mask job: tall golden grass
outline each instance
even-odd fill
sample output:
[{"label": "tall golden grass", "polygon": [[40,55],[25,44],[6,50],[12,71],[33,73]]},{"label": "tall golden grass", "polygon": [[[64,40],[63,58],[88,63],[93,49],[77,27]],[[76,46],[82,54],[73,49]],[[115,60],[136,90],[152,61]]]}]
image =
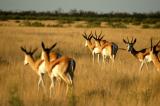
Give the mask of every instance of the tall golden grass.
[{"label": "tall golden grass", "polygon": [[[136,49],[139,50],[146,47],[150,47],[150,38],[153,37],[155,41],[160,40],[160,30],[156,29],[141,29],[137,28],[127,29],[116,29],[96,28],[92,29],[86,28],[49,28],[19,27],[1,26],[0,29],[0,105],[3,106],[46,106],[159,106],[160,102],[160,73],[158,73],[152,63],[149,64],[149,70],[144,66],[142,71],[139,73],[140,62],[130,54],[127,51],[119,50],[114,64],[111,63],[99,64],[96,61],[93,65],[91,54],[88,49],[84,47],[84,38],[81,36],[84,31],[90,32],[96,30],[97,32],[102,30],[106,40],[112,41],[118,44],[122,48],[126,48],[125,44],[123,44],[122,39],[128,36],[129,38],[133,37],[137,38],[137,42],[135,46]],[[49,98],[49,88],[50,80],[46,74],[45,76],[45,84],[48,91],[45,95],[42,88],[38,94],[37,85],[38,77],[34,71],[28,66],[23,66],[24,56],[22,51],[20,50],[20,46],[26,46],[26,48],[31,48],[39,47],[38,52],[33,56],[39,58],[41,50],[41,41],[43,41],[49,46],[56,42],[58,44],[53,51],[60,52],[64,55],[72,57],[76,60],[77,65],[76,65],[74,81],[74,89],[68,96],[64,96],[66,87],[64,83],[60,89],[55,85],[54,92],[54,96],[51,98]]]}]

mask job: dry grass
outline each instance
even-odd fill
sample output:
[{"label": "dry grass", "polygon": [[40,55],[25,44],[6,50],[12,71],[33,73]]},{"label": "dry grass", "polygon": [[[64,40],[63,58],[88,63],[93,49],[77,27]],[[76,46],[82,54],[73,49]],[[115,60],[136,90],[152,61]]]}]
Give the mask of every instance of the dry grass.
[{"label": "dry grass", "polygon": [[[160,30],[142,29],[135,28],[129,29],[109,29],[97,28],[93,29],[77,28],[47,28],[13,27],[2,26],[0,29],[0,71],[0,106],[7,106],[11,105],[16,106],[54,106],[67,106],[108,106],[159,106],[160,102],[160,73],[156,72],[156,71],[152,63],[149,64],[149,71],[144,67],[142,72],[138,73],[140,63],[131,55],[125,51],[119,50],[116,60],[114,64],[110,63],[102,64],[92,63],[91,57],[90,53],[88,49],[84,47],[84,40],[81,35],[85,31],[95,30],[100,31],[102,30],[105,35],[105,39],[113,41],[119,45],[119,46],[124,48],[125,46],[122,41],[123,38],[133,36],[137,38],[137,43],[134,47],[138,49],[151,46],[149,42],[150,37],[154,37],[154,39],[160,39]],[[24,55],[21,51],[19,47],[21,46],[32,47],[39,47],[39,51],[35,54],[35,58],[39,56],[41,51],[40,46],[41,40],[50,45],[56,42],[59,43],[54,50],[56,51],[60,51],[63,55],[67,55],[74,58],[76,60],[77,64],[75,72],[75,77],[74,81],[75,85],[73,91],[65,98],[65,88],[64,83],[61,89],[55,88],[55,95],[52,99],[48,97],[49,91],[47,94],[43,94],[43,92],[37,93],[37,85],[38,77],[32,70],[29,66],[24,66],[23,63]],[[49,89],[50,80],[46,74],[45,81],[47,89]]]}]

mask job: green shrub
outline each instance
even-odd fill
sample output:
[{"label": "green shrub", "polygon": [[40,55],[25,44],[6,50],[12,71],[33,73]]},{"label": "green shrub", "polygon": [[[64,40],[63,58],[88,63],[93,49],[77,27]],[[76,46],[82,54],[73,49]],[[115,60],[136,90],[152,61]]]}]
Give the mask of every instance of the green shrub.
[{"label": "green shrub", "polygon": [[48,25],[45,27],[63,27],[63,25],[61,24],[58,24],[54,25]]},{"label": "green shrub", "polygon": [[136,26],[141,25],[141,22],[137,21],[135,21],[131,23],[133,24],[131,25],[138,25]]},{"label": "green shrub", "polygon": [[123,23],[119,23],[121,22],[115,23],[110,22],[108,23],[110,27],[111,26],[113,28],[128,28],[126,27],[128,26]]},{"label": "green shrub", "polygon": [[81,28],[87,27],[86,26],[82,24],[78,24],[74,27]]},{"label": "green shrub", "polygon": [[45,25],[40,22],[36,21],[37,22],[31,22],[27,20],[25,21],[23,21],[21,25],[23,26],[36,27],[44,27]]},{"label": "green shrub", "polygon": [[101,22],[99,21],[91,21],[93,22],[89,22],[87,23],[87,27],[91,28],[89,27],[93,28],[96,27],[100,27]]},{"label": "green shrub", "polygon": [[23,26],[31,26],[31,22],[27,20],[24,21],[20,24]]},{"label": "green shrub", "polygon": [[30,24],[32,25],[30,26],[39,27],[44,27],[45,25],[39,22],[34,22]]},{"label": "green shrub", "polygon": [[155,23],[157,24],[153,25],[153,28],[160,28],[160,23]]},{"label": "green shrub", "polygon": [[142,27],[143,28],[148,29],[146,28],[151,28],[151,26],[147,24],[143,24]]},{"label": "green shrub", "polygon": [[23,102],[20,98],[18,94],[18,90],[17,87],[15,87],[11,89],[10,92],[9,104],[12,106],[23,106]]},{"label": "green shrub", "polygon": [[74,21],[70,19],[65,20],[61,20],[60,18],[59,23],[60,24],[70,24],[74,22]]},{"label": "green shrub", "polygon": [[14,21],[17,23],[20,23],[20,21],[18,20]]}]

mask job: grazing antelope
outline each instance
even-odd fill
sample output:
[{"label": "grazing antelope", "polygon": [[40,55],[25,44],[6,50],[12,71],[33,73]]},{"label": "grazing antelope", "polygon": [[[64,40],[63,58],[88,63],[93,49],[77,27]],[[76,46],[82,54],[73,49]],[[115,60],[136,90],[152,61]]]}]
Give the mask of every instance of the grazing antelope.
[{"label": "grazing antelope", "polygon": [[151,48],[145,48],[141,50],[137,51],[136,49],[135,51],[134,44],[136,43],[136,39],[133,39],[133,37],[130,43],[128,38],[127,36],[127,41],[123,39],[123,41],[126,45],[127,43],[127,48],[128,52],[129,52],[138,59],[141,63],[139,70],[142,70],[142,68],[145,62],[147,68],[148,70],[147,62],[151,62],[151,59],[149,55],[150,49]]},{"label": "grazing antelope", "polygon": [[152,38],[151,41],[151,46],[150,57],[154,65],[157,69],[157,71],[160,71],[160,61],[158,57],[158,53],[157,55],[158,52],[156,50],[157,47],[160,42],[160,40],[154,47],[152,44]]},{"label": "grazing antelope", "polygon": [[29,50],[31,51],[27,51],[25,48],[21,47],[21,49],[25,54],[24,65],[25,65],[29,64],[34,71],[36,72],[39,77],[38,86],[38,92],[39,90],[40,85],[42,82],[42,85],[45,91],[44,79],[43,81],[43,75],[46,73],[44,61],[40,59],[36,60],[33,58],[33,54],[35,53],[37,49],[34,49],[33,51]]},{"label": "grazing antelope", "polygon": [[50,50],[56,46],[56,43],[52,46],[50,48],[46,48],[43,42],[41,43],[42,49],[42,53],[41,57],[43,61],[44,59],[46,69],[51,80],[50,91],[50,97],[52,93],[52,89],[54,86],[54,78],[62,79],[67,85],[67,87],[66,94],[68,91],[68,89],[70,85],[73,85],[73,76],[75,68],[76,63],[75,62],[72,58],[67,57],[63,56],[62,57],[57,59],[54,61],[49,61],[49,53],[52,51]]},{"label": "grazing antelope", "polygon": [[[101,39],[105,36],[101,36],[102,32],[98,35],[96,34],[96,30],[95,32],[95,36],[92,37],[95,39],[95,47],[93,51],[93,53],[101,53],[103,58],[103,63],[107,57],[111,57],[110,58],[112,61],[113,63],[116,56],[118,49],[118,45],[117,45],[113,42],[105,41],[107,40],[103,40]],[[98,57],[98,63],[99,61],[99,55]]]}]

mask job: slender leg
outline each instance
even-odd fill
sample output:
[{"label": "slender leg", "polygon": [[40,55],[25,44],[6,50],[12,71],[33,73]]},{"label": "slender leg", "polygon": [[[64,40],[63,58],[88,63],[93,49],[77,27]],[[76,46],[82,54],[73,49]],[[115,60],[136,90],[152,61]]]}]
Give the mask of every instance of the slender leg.
[{"label": "slender leg", "polygon": [[42,84],[45,94],[46,92],[46,90],[43,78],[43,75],[41,79],[42,80]]},{"label": "slender leg", "polygon": [[66,95],[68,92],[69,85],[72,85],[72,81],[71,83],[69,76],[68,78],[69,75],[63,74],[62,73],[61,78],[66,82],[67,86]]},{"label": "slender leg", "polygon": [[39,93],[40,85],[40,84],[42,80],[41,76],[39,77],[38,86],[38,91]]},{"label": "slender leg", "polygon": [[141,71],[144,63],[144,61],[142,61],[140,66],[139,71]]},{"label": "slender leg", "polygon": [[148,71],[148,66],[146,61],[145,64]]},{"label": "slender leg", "polygon": [[58,78],[57,76],[58,87],[58,91],[57,92],[61,91],[60,89],[61,87],[61,82],[62,84],[61,79],[62,78]]},{"label": "slender leg", "polygon": [[103,60],[103,64],[105,61],[105,55],[102,55]]},{"label": "slender leg", "polygon": [[114,55],[111,56],[112,63],[114,63]]},{"label": "slender leg", "polygon": [[67,74],[67,75],[69,79],[71,84],[73,83],[72,80],[71,76],[69,75],[71,74]]},{"label": "slender leg", "polygon": [[94,52],[92,52],[93,64],[94,62]]},{"label": "slender leg", "polygon": [[100,54],[98,54],[98,64],[100,61],[99,62]]},{"label": "slender leg", "polygon": [[54,88],[54,81],[53,77],[51,77],[51,81],[50,90],[50,98],[52,95],[52,88]]}]

